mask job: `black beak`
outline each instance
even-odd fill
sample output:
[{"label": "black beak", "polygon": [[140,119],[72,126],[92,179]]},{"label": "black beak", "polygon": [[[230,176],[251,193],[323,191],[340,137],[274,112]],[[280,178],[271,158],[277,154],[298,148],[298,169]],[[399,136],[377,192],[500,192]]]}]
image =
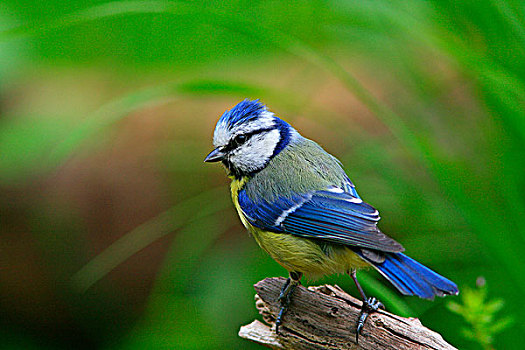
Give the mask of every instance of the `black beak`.
[{"label": "black beak", "polygon": [[221,148],[216,148],[208,154],[204,160],[204,162],[217,162],[223,160],[226,155],[227,154],[223,152]]}]

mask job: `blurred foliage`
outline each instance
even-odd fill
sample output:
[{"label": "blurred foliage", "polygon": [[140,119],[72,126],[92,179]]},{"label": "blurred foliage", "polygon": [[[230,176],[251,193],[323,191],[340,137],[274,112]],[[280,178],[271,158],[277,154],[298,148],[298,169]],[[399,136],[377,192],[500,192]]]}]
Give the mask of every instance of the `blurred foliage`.
[{"label": "blurred foliage", "polygon": [[462,304],[451,302],[447,303],[447,307],[453,312],[462,316],[468,325],[468,328],[463,328],[462,332],[467,339],[477,342],[484,349],[494,349],[493,345],[495,339],[495,335],[506,329],[513,323],[513,319],[509,316],[502,318],[498,318],[497,314],[502,310],[505,302],[501,299],[497,299],[487,300],[487,289],[483,279],[477,278],[483,282],[478,283],[477,289],[473,289],[466,287],[463,289],[461,298]]},{"label": "blurred foliage", "polygon": [[[467,318],[479,312],[494,318],[502,302],[519,305],[525,289],[525,266],[522,255],[525,248],[525,65],[525,18],[522,1],[320,1],[298,2],[274,1],[47,1],[7,0],[0,4],[0,277],[0,344],[7,348],[168,348],[189,349],[258,348],[236,337],[239,326],[255,318],[252,284],[265,277],[286,274],[246,235],[229,203],[228,182],[220,168],[202,164],[203,156],[209,151],[214,123],[222,112],[244,97],[259,98],[308,137],[318,141],[341,160],[363,197],[382,212],[381,228],[403,243],[410,255],[458,283],[463,304],[449,304]],[[442,300],[425,301],[401,297],[377,273],[362,272],[363,285],[396,313],[417,317],[460,349],[474,348],[459,330],[464,321],[451,318]],[[524,342],[524,323],[484,328],[481,318],[470,330],[489,338],[493,348],[513,348]],[[468,282],[481,274],[498,289],[468,290]],[[329,276],[318,283],[336,283],[356,293],[347,276]]]}]

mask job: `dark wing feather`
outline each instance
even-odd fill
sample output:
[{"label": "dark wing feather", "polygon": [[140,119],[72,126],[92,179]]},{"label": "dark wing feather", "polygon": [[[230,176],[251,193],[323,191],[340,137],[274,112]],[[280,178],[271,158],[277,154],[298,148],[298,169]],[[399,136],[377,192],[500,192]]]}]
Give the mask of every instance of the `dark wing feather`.
[{"label": "dark wing feather", "polygon": [[312,191],[305,194],[297,194],[290,198],[280,197],[272,201],[254,201],[249,198],[244,190],[239,192],[239,203],[243,212],[251,224],[259,228],[276,232],[280,232],[333,243],[388,252],[400,252],[405,250],[399,243],[382,233],[377,227],[377,223],[380,218],[377,210],[353,195],[342,190]]}]

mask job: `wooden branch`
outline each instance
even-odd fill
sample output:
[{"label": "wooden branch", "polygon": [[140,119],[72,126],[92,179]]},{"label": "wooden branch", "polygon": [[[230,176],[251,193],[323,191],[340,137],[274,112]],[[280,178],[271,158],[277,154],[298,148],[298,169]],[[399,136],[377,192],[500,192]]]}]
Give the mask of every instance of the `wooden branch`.
[{"label": "wooden branch", "polygon": [[337,286],[326,285],[306,288],[302,286],[298,286],[294,293],[290,307],[283,319],[283,323],[279,329],[279,336],[275,332],[275,318],[279,311],[280,305],[277,299],[285,279],[281,278],[268,278],[259,282],[254,286],[256,290],[256,306],[267,325],[256,320],[240,329],[239,336],[274,349],[389,349],[393,350],[416,349],[456,349],[449,344],[437,333],[424,327],[417,318],[404,318],[381,310],[370,315],[361,333],[358,347],[355,342],[355,334],[356,322],[360,313],[361,301],[347,294]]}]

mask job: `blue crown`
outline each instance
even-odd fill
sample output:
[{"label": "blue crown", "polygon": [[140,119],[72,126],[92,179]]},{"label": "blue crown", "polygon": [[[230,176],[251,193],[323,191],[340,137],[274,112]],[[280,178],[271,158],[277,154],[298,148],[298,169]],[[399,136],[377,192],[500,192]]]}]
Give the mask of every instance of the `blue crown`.
[{"label": "blue crown", "polygon": [[258,99],[252,101],[245,99],[229,110],[224,112],[224,113],[219,120],[218,124],[219,123],[226,125],[230,130],[234,125],[240,124],[256,119],[263,112],[267,110],[264,104],[260,103]]}]

